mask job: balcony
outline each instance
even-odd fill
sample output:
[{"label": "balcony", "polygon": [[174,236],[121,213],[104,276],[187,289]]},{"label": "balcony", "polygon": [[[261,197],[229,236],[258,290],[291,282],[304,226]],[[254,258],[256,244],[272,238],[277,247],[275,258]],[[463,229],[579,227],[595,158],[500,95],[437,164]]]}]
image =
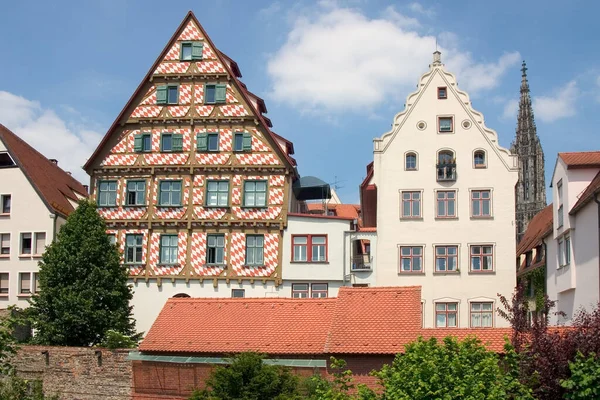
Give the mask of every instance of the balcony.
[{"label": "balcony", "polygon": [[436,165],[437,173],[437,181],[440,182],[456,181],[456,163],[441,163]]},{"label": "balcony", "polygon": [[371,271],[372,269],[371,263],[372,259],[371,255],[366,254],[365,255],[361,255],[352,257],[352,260],[351,271]]}]

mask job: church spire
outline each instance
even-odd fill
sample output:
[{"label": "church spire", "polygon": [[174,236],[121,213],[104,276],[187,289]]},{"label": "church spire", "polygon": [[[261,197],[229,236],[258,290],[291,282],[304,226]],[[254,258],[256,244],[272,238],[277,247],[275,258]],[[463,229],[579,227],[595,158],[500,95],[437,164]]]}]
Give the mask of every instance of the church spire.
[{"label": "church spire", "polygon": [[523,61],[521,70],[522,74],[519,107],[515,140],[511,147],[511,151],[518,156],[519,170],[519,179],[515,188],[517,241],[521,239],[527,228],[529,221],[546,206],[546,195],[544,163],[544,156],[535,123],[528,79],[526,63]]}]

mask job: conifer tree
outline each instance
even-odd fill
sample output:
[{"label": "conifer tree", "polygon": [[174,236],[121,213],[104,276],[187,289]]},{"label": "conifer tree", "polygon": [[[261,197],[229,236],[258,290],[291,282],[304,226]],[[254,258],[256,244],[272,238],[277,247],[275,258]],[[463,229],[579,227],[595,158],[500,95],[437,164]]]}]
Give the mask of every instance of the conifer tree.
[{"label": "conifer tree", "polygon": [[30,318],[35,331],[34,342],[47,345],[82,346],[96,345],[102,341],[109,329],[130,336],[134,334],[135,323],[131,316],[132,308],[129,304],[132,297],[132,289],[128,284],[128,271],[120,262],[120,256],[116,246],[111,244],[106,233],[106,226],[101,216],[97,213],[95,204],[83,199],[75,211],[70,215],[58,234],[57,240],[47,247],[40,263],[39,280],[40,292],[31,297]]}]

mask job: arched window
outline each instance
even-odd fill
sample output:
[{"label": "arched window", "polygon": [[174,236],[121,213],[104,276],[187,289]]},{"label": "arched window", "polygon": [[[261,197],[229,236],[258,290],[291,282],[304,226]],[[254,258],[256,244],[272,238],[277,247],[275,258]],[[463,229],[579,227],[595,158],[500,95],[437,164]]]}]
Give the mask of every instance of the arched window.
[{"label": "arched window", "polygon": [[456,162],[454,152],[450,150],[443,150],[438,152],[437,163],[437,181],[452,181],[456,180]]},{"label": "arched window", "polygon": [[175,295],[174,294],[173,298],[190,298],[190,296],[188,294],[184,293],[179,293]]},{"label": "arched window", "polygon": [[412,152],[408,152],[405,156],[405,170],[417,170],[417,157],[416,153]]},{"label": "arched window", "polygon": [[478,150],[474,152],[473,160],[475,169],[476,168],[486,168],[486,156],[485,151],[481,150]]}]

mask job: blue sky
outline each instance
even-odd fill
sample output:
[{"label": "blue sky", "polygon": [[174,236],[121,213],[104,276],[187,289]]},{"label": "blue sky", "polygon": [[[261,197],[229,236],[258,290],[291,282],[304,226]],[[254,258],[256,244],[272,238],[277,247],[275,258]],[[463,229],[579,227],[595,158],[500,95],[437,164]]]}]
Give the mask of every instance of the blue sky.
[{"label": "blue sky", "polygon": [[546,156],[547,183],[558,152],[599,149],[596,130],[600,123],[600,59],[597,39],[592,35],[600,5],[590,1],[436,1],[408,2],[374,0],[268,1],[147,1],[109,0],[91,2],[49,1],[4,3],[0,17],[0,122],[11,128],[50,158],[58,158],[61,165],[86,184],[87,178],[81,167],[150,67],[188,10],[192,9],[218,48],[237,61],[249,89],[265,99],[276,132],[294,142],[301,175],[316,175],[332,184],[337,177],[340,195],[345,202],[358,202],[358,186],[364,177],[366,164],[372,160],[372,139],[389,130],[394,115],[402,109],[406,96],[415,89],[419,75],[427,70],[437,37],[448,70],[457,74],[459,86],[470,93],[474,108],[484,113],[487,125],[498,132],[501,144],[508,147],[514,136],[522,59],[527,61],[538,130]]}]

